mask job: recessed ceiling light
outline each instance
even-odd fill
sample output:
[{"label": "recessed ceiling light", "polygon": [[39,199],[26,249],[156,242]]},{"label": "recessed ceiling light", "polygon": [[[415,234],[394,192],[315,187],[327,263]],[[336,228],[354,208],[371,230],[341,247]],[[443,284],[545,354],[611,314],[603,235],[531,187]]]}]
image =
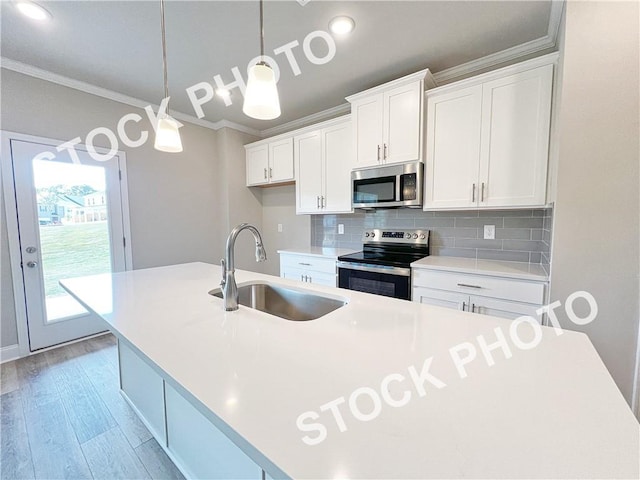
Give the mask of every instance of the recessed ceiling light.
[{"label": "recessed ceiling light", "polygon": [[353,31],[355,27],[355,21],[351,17],[345,16],[339,16],[332,19],[329,23],[329,27],[332,33],[339,35],[344,35],[349,33]]},{"label": "recessed ceiling light", "polygon": [[223,98],[227,98],[231,96],[231,94],[230,90],[222,88],[218,88],[215,92],[218,96]]},{"label": "recessed ceiling light", "polygon": [[50,12],[41,6],[33,2],[25,0],[21,0],[16,2],[16,8],[24,15],[32,19],[40,21],[48,20],[53,17]]}]

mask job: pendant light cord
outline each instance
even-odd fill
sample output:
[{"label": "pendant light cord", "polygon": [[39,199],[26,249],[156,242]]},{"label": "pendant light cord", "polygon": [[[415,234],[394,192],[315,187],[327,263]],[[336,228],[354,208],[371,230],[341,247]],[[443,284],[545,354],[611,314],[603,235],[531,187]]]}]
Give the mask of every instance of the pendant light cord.
[{"label": "pendant light cord", "polygon": [[[168,98],[169,96],[168,82],[167,67],[166,42],[165,25],[165,17],[164,0],[160,0],[161,12],[161,24],[162,36],[163,68],[164,94],[164,98]],[[166,115],[169,115],[169,108],[167,103]]]},{"label": "pendant light cord", "polygon": [[259,64],[266,65],[266,63],[264,60],[264,31],[263,10],[263,0],[260,0],[260,29],[261,35],[260,39],[261,51],[261,56]]}]

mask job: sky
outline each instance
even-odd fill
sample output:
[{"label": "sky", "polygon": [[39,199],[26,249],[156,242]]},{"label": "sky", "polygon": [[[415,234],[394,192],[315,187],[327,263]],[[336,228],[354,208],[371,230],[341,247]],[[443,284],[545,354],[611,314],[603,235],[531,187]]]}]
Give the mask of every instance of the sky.
[{"label": "sky", "polygon": [[75,185],[89,185],[97,191],[106,191],[104,167],[96,166],[80,165],[47,160],[33,160],[34,184],[37,189],[58,185],[72,186]]}]

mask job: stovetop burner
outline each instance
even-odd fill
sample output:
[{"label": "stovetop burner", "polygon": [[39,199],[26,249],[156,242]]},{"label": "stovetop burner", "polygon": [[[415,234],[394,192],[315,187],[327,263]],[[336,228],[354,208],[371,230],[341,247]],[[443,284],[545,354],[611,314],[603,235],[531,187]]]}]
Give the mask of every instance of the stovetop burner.
[{"label": "stovetop burner", "polygon": [[429,230],[388,230],[376,229],[366,231],[363,235],[363,251],[338,257],[338,260],[347,262],[390,266],[407,268],[414,262],[429,255]]}]

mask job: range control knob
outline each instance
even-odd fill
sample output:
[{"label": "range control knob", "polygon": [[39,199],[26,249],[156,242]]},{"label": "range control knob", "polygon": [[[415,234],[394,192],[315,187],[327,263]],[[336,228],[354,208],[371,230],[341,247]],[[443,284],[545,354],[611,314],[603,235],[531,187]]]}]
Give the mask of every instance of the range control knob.
[{"label": "range control knob", "polygon": [[374,238],[375,236],[375,232],[371,232],[371,238]]},{"label": "range control knob", "polygon": [[370,237],[370,233],[368,232],[366,232],[365,235],[365,237],[368,237],[366,238]]},{"label": "range control knob", "polygon": [[410,239],[411,238],[411,234],[410,233],[406,233],[405,236],[406,239]]},{"label": "range control knob", "polygon": [[420,237],[420,239],[424,240],[426,237],[426,235],[425,234],[421,234]]},{"label": "range control knob", "polygon": [[418,238],[418,234],[416,233],[415,232],[412,236],[413,239],[417,239]]}]

